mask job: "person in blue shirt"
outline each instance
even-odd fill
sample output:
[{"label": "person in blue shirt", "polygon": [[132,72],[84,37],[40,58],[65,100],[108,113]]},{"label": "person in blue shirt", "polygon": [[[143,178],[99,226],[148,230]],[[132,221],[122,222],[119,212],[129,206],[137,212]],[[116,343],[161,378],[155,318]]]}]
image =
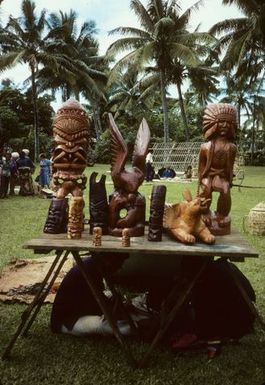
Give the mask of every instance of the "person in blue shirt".
[{"label": "person in blue shirt", "polygon": [[41,153],[39,157],[40,159],[40,167],[39,184],[43,187],[47,187],[49,188],[50,181],[51,169],[52,161],[46,158],[46,155],[43,153]]}]

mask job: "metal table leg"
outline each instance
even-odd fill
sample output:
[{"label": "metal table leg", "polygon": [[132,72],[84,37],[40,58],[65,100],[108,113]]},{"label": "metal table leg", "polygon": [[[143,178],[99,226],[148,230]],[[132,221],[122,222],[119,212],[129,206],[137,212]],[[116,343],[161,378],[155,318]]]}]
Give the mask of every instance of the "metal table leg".
[{"label": "metal table leg", "polygon": [[110,325],[113,331],[115,337],[122,347],[127,357],[128,361],[133,367],[137,366],[136,362],[124,340],[124,339],[119,330],[117,326],[116,320],[113,319],[113,316],[104,298],[103,294],[93,282],[93,277],[90,277],[88,272],[85,271],[83,262],[78,252],[71,252],[84,278],[94,297],[101,309],[103,313]]},{"label": "metal table leg", "polygon": [[[153,350],[157,345],[164,335],[170,325],[174,319],[178,311],[183,304],[187,299],[189,294],[197,281],[206,267],[209,261],[206,257],[198,270],[188,285],[183,291],[183,292],[179,297],[177,301],[173,307],[169,312],[157,333],[154,338],[150,346],[144,356],[138,364],[139,369],[140,368],[144,367],[149,357]],[[169,295],[170,296],[172,295],[172,291]],[[174,287],[173,290],[174,292]]]},{"label": "metal table leg", "polygon": [[[48,294],[48,290],[45,290],[45,287],[56,267],[63,252],[64,251],[58,251],[54,260],[50,268],[41,284],[39,289],[31,304],[24,311],[21,316],[21,321],[17,328],[17,329],[6,348],[2,356],[2,360],[9,358],[12,349],[17,339],[22,333],[25,327],[24,335],[28,331],[33,322],[37,315],[43,302]],[[56,270],[52,279],[54,283],[54,281],[58,275],[69,253],[66,251],[59,265]],[[32,311],[36,307],[35,311],[32,315]],[[51,288],[51,285],[47,286]]]}]

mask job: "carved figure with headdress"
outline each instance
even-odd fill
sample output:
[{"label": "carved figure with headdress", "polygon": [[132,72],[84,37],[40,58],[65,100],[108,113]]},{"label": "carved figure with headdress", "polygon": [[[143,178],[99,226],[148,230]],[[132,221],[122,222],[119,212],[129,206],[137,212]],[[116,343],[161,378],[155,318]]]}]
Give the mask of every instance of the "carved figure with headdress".
[{"label": "carved figure with headdress", "polygon": [[[53,122],[53,134],[55,143],[55,147],[52,158],[53,164],[53,184],[56,189],[56,196],[57,200],[64,200],[69,193],[74,197],[82,197],[86,184],[87,179],[83,172],[87,164],[87,153],[89,137],[89,124],[87,114],[79,102],[73,99],[68,99],[57,112]],[[48,217],[49,225],[44,227],[44,232],[53,233],[58,233],[62,230],[58,229],[55,222],[53,227],[52,225],[53,219]],[[68,234],[80,234],[74,230],[69,229]],[[82,209],[83,205],[80,204],[75,207],[74,213],[78,208]],[[71,214],[71,223],[75,223],[72,216],[76,214]],[[82,217],[81,213],[77,216]],[[53,200],[50,205],[53,206]],[[65,214],[61,213],[62,217]],[[74,235],[76,238],[78,235]],[[60,206],[65,207],[65,205]]]},{"label": "carved figure with headdress", "polygon": [[[128,236],[139,236],[144,235],[145,219],[145,198],[138,191],[139,186],[143,183],[145,176],[145,158],[147,153],[150,140],[150,131],[147,122],[143,119],[138,130],[133,153],[132,165],[132,169],[126,169],[125,165],[128,158],[128,148],[111,114],[109,114],[111,137],[111,153],[112,157],[111,164],[111,174],[115,190],[111,197],[109,205],[109,234],[117,236],[122,236],[122,230],[128,227]],[[122,216],[122,211],[125,214]]]},{"label": "carved figure with headdress", "polygon": [[224,103],[209,104],[205,110],[203,118],[203,131],[204,137],[209,142],[202,144],[199,157],[199,169],[198,173],[199,179],[199,195],[211,201],[213,192],[219,193],[216,210],[210,213],[210,204],[209,202],[208,212],[205,219],[212,233],[216,235],[222,235],[229,234],[231,221],[229,215],[231,208],[231,196],[230,192],[233,176],[233,169],[236,153],[236,146],[233,142],[237,127],[237,111],[232,105]]}]

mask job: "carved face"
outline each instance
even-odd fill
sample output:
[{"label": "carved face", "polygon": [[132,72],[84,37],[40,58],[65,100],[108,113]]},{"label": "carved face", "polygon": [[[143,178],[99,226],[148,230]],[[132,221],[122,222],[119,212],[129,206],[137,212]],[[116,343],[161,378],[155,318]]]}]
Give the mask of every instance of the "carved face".
[{"label": "carved face", "polygon": [[88,145],[89,131],[89,124],[87,116],[81,105],[76,101],[69,100],[58,110],[53,123],[53,128],[54,140],[56,144],[56,147],[53,154],[53,161],[54,169],[61,171],[65,170],[77,173],[82,173],[86,166],[86,154]]},{"label": "carved face", "polygon": [[235,125],[233,120],[231,120],[220,118],[217,125],[218,128],[217,129],[218,134],[223,137],[229,137],[231,136],[231,132],[234,132],[235,128]]},{"label": "carved face", "polygon": [[207,203],[211,200],[209,199],[201,198],[197,198],[187,203],[187,207],[192,213],[196,214],[196,213],[200,214],[208,211],[208,208]]}]

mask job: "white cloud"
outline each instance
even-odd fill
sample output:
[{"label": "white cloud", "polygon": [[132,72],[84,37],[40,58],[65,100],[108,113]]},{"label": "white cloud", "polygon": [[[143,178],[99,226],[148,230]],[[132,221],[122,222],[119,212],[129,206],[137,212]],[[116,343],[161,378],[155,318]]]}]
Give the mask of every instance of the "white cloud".
[{"label": "white cloud", "polygon": [[[137,26],[138,24],[136,16],[130,8],[130,0],[79,0],[75,3],[71,0],[39,0],[35,0],[37,12],[45,8],[49,12],[57,12],[61,10],[68,13],[71,8],[75,10],[81,23],[87,20],[95,20],[97,28],[99,32],[97,36],[100,48],[100,53],[104,54],[109,45],[119,37],[117,35],[109,36],[108,32],[113,29],[120,26]],[[238,17],[240,14],[237,8],[232,6],[222,6],[222,0],[206,0],[200,10],[192,14],[192,19],[191,28],[193,29],[201,22],[201,30],[206,30],[215,23],[226,18]],[[7,20],[10,14],[17,18],[21,13],[21,0],[4,0],[1,6],[1,18],[3,25]],[[26,79],[29,75],[26,67],[21,65],[13,69],[0,74],[0,80],[9,77],[16,82],[21,82]],[[183,11],[196,2],[196,0],[184,0],[181,2]],[[143,4],[147,4],[147,0],[142,0]]]}]

